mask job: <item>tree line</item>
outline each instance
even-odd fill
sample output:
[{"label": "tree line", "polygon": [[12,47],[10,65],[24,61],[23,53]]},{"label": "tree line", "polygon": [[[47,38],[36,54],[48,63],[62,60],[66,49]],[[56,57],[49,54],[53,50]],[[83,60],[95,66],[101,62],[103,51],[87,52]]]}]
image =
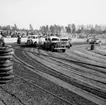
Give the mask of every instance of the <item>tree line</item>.
[{"label": "tree line", "polygon": [[80,26],[73,24],[69,24],[66,26],[62,26],[54,24],[56,25],[50,25],[50,26],[48,25],[42,26],[38,29],[34,29],[30,23],[29,25],[29,29],[26,29],[22,28],[24,29],[19,29],[15,23],[14,26],[6,25],[8,26],[0,26],[0,30],[2,31],[2,35],[6,37],[8,35],[13,36],[17,36],[19,34],[23,35],[26,34],[26,35],[30,34],[34,35],[32,34],[36,34],[51,35],[55,35],[53,34],[58,35],[60,35],[64,33],[67,34],[83,34],[81,33],[86,34],[106,34],[106,26],[104,25],[105,26],[101,25],[93,25],[95,26],[91,25],[78,25]]},{"label": "tree line", "polygon": [[87,34],[85,33],[92,34],[105,34],[106,32],[106,26],[100,25],[94,25],[96,26],[90,25],[85,25],[87,26],[81,25],[78,26],[74,24],[68,24],[70,25],[63,27],[65,26],[54,25],[48,26],[48,25],[40,27],[40,31],[43,33],[50,33],[48,32],[55,33],[62,33],[63,32],[71,34],[72,33],[77,33],[78,34],[83,33]]}]

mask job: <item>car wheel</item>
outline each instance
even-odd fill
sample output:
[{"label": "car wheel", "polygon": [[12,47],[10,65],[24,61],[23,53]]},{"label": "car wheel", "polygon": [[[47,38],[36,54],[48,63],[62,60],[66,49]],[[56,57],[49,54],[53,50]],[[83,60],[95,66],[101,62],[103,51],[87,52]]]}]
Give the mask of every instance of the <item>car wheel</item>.
[{"label": "car wheel", "polygon": [[67,46],[68,49],[70,49],[70,46]]},{"label": "car wheel", "polygon": [[70,44],[70,47],[72,47],[72,44]]},{"label": "car wheel", "polygon": [[62,52],[65,52],[67,50],[63,49],[62,48]]}]

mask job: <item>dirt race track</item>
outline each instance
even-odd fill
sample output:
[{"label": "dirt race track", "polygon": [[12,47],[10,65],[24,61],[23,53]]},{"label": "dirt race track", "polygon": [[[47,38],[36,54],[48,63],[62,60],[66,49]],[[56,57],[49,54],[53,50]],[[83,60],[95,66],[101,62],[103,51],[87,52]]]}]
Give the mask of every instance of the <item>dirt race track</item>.
[{"label": "dirt race track", "polygon": [[14,73],[15,77],[14,80],[7,84],[2,86],[0,86],[0,98],[1,102],[5,105],[106,105],[106,51],[105,47],[96,45],[95,50],[89,51],[88,49],[89,45],[85,44],[86,45],[74,45],[64,53],[58,52],[52,52],[32,47],[22,47],[15,45],[11,45],[14,47],[15,51],[14,60],[13,58],[14,64]]}]

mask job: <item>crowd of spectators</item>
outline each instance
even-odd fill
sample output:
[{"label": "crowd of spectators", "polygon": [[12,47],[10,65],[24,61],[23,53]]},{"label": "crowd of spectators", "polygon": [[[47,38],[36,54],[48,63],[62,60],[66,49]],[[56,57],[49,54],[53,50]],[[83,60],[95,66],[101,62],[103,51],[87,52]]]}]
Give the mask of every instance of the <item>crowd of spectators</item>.
[{"label": "crowd of spectators", "polygon": [[29,33],[25,31],[12,31],[4,30],[0,30],[1,35],[4,37],[18,37],[19,36],[24,37],[28,35]]}]

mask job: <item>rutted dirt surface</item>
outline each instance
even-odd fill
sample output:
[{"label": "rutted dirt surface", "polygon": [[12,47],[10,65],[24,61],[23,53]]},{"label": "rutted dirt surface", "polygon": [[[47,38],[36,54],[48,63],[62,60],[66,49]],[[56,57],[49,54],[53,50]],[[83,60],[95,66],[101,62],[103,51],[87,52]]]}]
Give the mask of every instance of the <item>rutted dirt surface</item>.
[{"label": "rutted dirt surface", "polygon": [[[36,84],[39,86],[43,86],[43,88],[48,89],[46,90],[53,91],[54,89],[54,93],[57,94],[62,97],[65,98],[70,101],[71,104],[72,102],[72,105],[97,105],[75,94],[68,91],[69,90],[63,89],[64,88],[58,86],[43,78],[36,74],[31,72],[27,69],[21,67],[21,68],[19,71],[20,65],[16,64],[13,65],[16,67],[14,67],[16,71],[15,70],[15,74],[20,75],[22,77],[24,77],[25,80],[22,79],[16,76],[15,75],[15,79],[10,83],[1,87],[0,88],[1,96],[0,96],[3,101],[4,101],[6,105],[71,105],[67,103],[50,94],[49,94],[38,87],[37,88]],[[24,81],[26,80],[28,80],[29,81]],[[33,85],[34,84],[36,85]]]},{"label": "rutted dirt surface", "polygon": [[[88,84],[88,86],[92,87],[98,90],[99,91],[103,92],[103,97],[100,95],[98,96],[105,99],[105,82],[106,77],[105,74],[105,66],[104,66],[106,61],[102,54],[103,54],[103,49],[100,54],[94,52],[98,52],[98,49],[95,49],[95,51],[89,51],[83,49],[85,48],[73,48],[72,52],[71,49],[64,53],[51,52],[47,51],[39,50],[31,48],[25,48],[25,49],[17,47],[16,55],[21,59],[35,67],[34,71],[38,70],[43,72],[47,69],[48,71],[53,69],[57,70],[62,73],[73,79],[73,81],[78,81],[83,83]],[[4,104],[5,105],[72,105],[95,105],[97,104],[73,92],[66,89],[61,86],[56,84],[51,81],[28,69],[29,68],[23,65],[23,64],[16,60],[14,60],[14,72],[15,76],[14,80],[7,84],[3,86],[0,86],[0,99]],[[79,61],[80,61],[87,64],[84,64],[74,63],[70,60]],[[34,59],[39,62],[34,63],[33,59]],[[94,65],[88,65],[91,64],[90,59]],[[101,67],[95,67],[96,64],[100,66]],[[105,105],[105,103],[101,103],[101,105]],[[84,77],[82,79],[82,76],[86,76]],[[22,52],[26,50],[24,53]],[[102,58],[104,58],[103,60],[102,62]],[[68,82],[64,80],[64,82]],[[19,50],[24,50],[22,51]],[[100,56],[100,61],[99,59]]]}]

